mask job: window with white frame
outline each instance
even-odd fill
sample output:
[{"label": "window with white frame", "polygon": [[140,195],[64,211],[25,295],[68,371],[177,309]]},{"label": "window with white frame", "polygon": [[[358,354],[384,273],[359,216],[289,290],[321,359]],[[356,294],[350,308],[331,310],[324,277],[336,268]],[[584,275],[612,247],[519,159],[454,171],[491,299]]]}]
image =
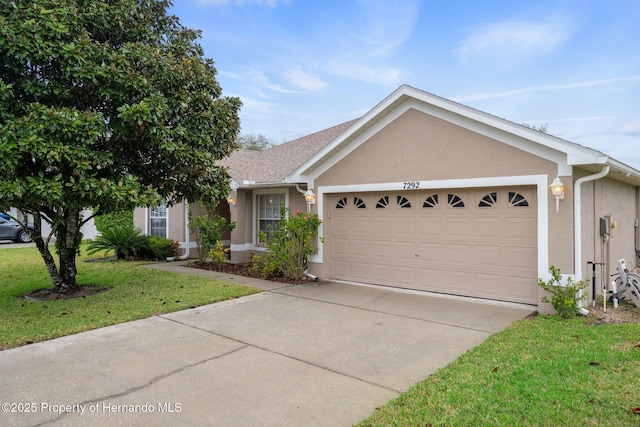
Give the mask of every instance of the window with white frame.
[{"label": "window with white frame", "polygon": [[[281,218],[280,211],[285,202],[285,193],[279,194],[261,194],[257,195],[257,206],[258,228],[259,232],[264,232],[266,235],[268,240],[272,232],[278,230],[279,228]],[[258,234],[258,240],[261,245],[267,243],[260,241],[260,237]]]},{"label": "window with white frame", "polygon": [[165,204],[159,205],[151,210],[150,215],[150,236],[162,237],[167,238],[167,208]]}]

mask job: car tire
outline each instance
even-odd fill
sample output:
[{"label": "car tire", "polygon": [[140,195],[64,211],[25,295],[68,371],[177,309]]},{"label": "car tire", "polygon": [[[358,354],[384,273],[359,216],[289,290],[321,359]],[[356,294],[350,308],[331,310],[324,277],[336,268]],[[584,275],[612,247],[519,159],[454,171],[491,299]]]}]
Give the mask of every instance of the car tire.
[{"label": "car tire", "polygon": [[32,241],[32,240],[29,234],[23,230],[20,230],[18,233],[16,241],[18,243],[28,243]]}]

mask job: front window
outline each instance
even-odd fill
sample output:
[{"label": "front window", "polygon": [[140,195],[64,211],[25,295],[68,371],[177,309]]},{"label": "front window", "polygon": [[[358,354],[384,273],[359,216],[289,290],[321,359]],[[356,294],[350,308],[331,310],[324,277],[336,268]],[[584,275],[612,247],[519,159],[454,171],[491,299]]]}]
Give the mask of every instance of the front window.
[{"label": "front window", "polygon": [[[285,202],[285,194],[262,194],[257,196],[258,198],[258,230],[266,234],[268,240],[272,232],[279,229],[280,220],[281,218],[280,214],[281,206],[283,206]],[[267,242],[260,241],[259,243],[263,244]]]},{"label": "front window", "polygon": [[167,209],[166,205],[160,205],[151,210],[150,217],[150,235],[157,237],[167,237]]}]

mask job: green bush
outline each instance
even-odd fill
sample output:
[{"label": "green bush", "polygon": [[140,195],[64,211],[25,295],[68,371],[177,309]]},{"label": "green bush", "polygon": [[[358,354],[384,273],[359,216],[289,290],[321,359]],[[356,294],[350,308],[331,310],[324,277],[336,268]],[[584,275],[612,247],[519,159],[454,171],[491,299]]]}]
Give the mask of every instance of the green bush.
[{"label": "green bush", "polygon": [[570,318],[578,314],[579,306],[579,302],[588,296],[584,291],[588,287],[589,279],[584,279],[578,282],[574,282],[573,278],[569,275],[566,286],[561,284],[561,279],[560,269],[552,265],[549,269],[552,277],[548,282],[538,279],[538,283],[540,287],[551,294],[551,299],[547,296],[542,296],[541,301],[546,303],[550,302],[554,308],[562,318]]},{"label": "green bush", "polygon": [[[163,261],[171,257],[175,257],[177,254],[177,247],[178,243],[170,239],[161,237],[150,236],[145,240],[147,240],[146,245],[149,253],[144,256],[146,258]],[[143,254],[139,254],[140,257]]]},{"label": "green bush", "polygon": [[214,263],[219,267],[225,262],[225,257],[224,246],[222,242],[217,242],[214,248],[210,249],[209,254],[209,256]]},{"label": "green bush", "polygon": [[317,252],[316,239],[318,235],[318,228],[321,223],[317,214],[301,213],[298,209],[295,216],[291,214],[289,209],[282,206],[281,211],[281,219],[278,228],[269,230],[269,238],[263,231],[260,237],[262,241],[267,241],[269,252],[265,258],[264,269],[269,272],[274,271],[282,274],[285,278],[298,281],[303,279],[307,265],[308,258]]},{"label": "green bush", "polygon": [[90,256],[100,251],[106,251],[106,253],[114,251],[118,259],[123,259],[138,256],[139,252],[144,250],[147,246],[147,240],[146,236],[142,235],[142,230],[128,226],[120,226],[109,228],[104,230],[101,235],[88,245],[87,249]]},{"label": "green bush", "polygon": [[101,233],[109,229],[117,227],[129,227],[133,228],[133,211],[122,211],[120,212],[115,212],[101,215],[99,214],[94,217],[94,223],[97,230]]},{"label": "green bush", "polygon": [[251,254],[250,261],[245,264],[245,270],[248,271],[251,276],[261,278],[268,279],[276,274],[276,270],[274,267],[274,263],[265,263],[266,255],[264,259],[259,253],[252,252]]},{"label": "green bush", "polygon": [[196,242],[198,250],[198,263],[204,263],[211,249],[215,248],[216,244],[220,241],[222,233],[226,230],[232,231],[237,226],[235,222],[228,222],[227,219],[216,214],[210,209],[202,205],[203,215],[194,218],[189,212],[189,227],[197,231],[196,238]]}]

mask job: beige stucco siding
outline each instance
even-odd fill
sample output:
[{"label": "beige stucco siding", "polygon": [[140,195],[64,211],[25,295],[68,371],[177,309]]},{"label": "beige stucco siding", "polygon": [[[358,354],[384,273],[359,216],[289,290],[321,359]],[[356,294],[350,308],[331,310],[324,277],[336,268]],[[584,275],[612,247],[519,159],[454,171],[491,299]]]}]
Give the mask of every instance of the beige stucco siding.
[{"label": "beige stucco siding", "polygon": [[[637,192],[636,187],[608,178],[586,183],[582,185],[582,261],[583,277],[591,277],[591,268],[586,265],[588,261],[600,262],[604,261],[605,265],[602,271],[606,281],[616,270],[616,264],[619,259],[625,259],[629,268],[635,266],[634,239],[634,222],[637,217]],[[608,218],[613,226],[611,230],[610,238],[603,240],[600,234],[600,218]],[[597,284],[601,283],[602,277],[598,267]]]},{"label": "beige stucco siding", "polygon": [[546,173],[556,177],[558,166],[554,163],[418,111],[411,109],[369,139],[316,180],[316,186],[328,185],[387,182],[394,181],[458,179],[497,176],[524,175]]},{"label": "beige stucco siding", "polygon": [[[415,110],[409,110],[359,146],[338,163],[333,166],[315,180],[316,189],[325,186],[413,181],[447,180],[536,175],[548,175],[547,186],[558,174],[558,164],[527,152]],[[562,177],[567,187],[565,199],[560,202],[560,210],[556,212],[555,199],[546,188],[548,209],[547,218],[542,219],[548,223],[548,251],[549,263],[558,266],[565,273],[573,273],[573,201],[571,177]],[[320,274],[328,274],[327,266],[314,266]]]},{"label": "beige stucco siding", "polygon": [[143,208],[136,208],[133,214],[133,218],[134,228],[139,228],[139,229],[144,231],[145,229],[145,209]]}]

